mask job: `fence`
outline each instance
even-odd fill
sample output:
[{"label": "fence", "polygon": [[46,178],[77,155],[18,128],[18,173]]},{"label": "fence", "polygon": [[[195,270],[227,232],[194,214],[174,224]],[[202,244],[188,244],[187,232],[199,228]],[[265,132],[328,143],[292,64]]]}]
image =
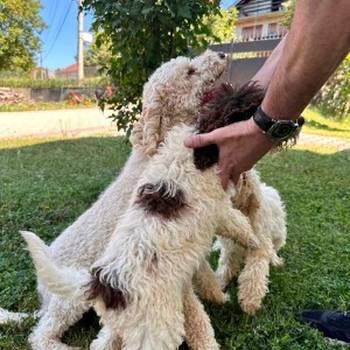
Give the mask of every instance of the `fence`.
[{"label": "fence", "polygon": [[224,52],[231,58],[231,63],[230,61],[228,76],[233,84],[240,85],[250,80],[263,65],[273,49],[277,46],[281,39],[273,39],[239,42],[224,44],[211,45],[210,47],[213,51]]}]

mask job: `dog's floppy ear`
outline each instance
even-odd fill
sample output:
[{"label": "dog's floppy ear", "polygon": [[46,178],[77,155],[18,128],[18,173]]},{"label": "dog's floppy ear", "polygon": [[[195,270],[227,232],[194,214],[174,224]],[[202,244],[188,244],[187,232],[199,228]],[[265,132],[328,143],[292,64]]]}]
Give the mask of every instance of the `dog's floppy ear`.
[{"label": "dog's floppy ear", "polygon": [[127,305],[127,298],[121,290],[113,288],[109,285],[105,283],[100,280],[100,273],[98,270],[94,275],[94,276],[89,285],[88,294],[88,300],[93,300],[97,298],[101,298],[105,305],[106,309],[125,309]]},{"label": "dog's floppy ear", "polygon": [[178,216],[181,209],[183,209],[186,205],[184,193],[180,187],[172,181],[160,181],[154,184],[150,183],[145,184],[138,188],[138,196],[136,202],[142,206],[148,213],[154,214],[158,214],[165,218],[169,219]]},{"label": "dog's floppy ear", "polygon": [[159,144],[162,140],[162,110],[160,102],[155,101],[150,105],[144,107],[142,112],[141,117],[134,127],[131,133],[130,140],[133,146],[140,149],[147,155],[153,155],[156,151]]}]

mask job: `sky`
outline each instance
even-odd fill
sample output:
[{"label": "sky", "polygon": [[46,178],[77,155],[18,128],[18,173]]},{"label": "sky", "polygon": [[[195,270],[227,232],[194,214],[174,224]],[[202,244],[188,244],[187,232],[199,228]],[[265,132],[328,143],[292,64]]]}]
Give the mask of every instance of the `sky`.
[{"label": "sky", "polygon": [[[77,4],[76,0],[41,0],[42,9],[41,10],[41,16],[48,27],[41,33],[42,47],[42,53],[37,58],[38,65],[51,69],[63,68],[75,62],[77,41]],[[89,31],[92,20],[92,14],[87,14],[84,19],[84,31]],[[232,4],[233,0],[222,0],[222,6],[224,8]]]},{"label": "sky", "polygon": [[[77,42],[77,4],[76,0],[41,0],[42,9],[41,10],[41,16],[48,27],[41,33],[42,47],[42,66],[50,69],[63,68],[75,62]],[[84,31],[89,31],[92,19],[92,15],[86,15],[84,21]],[[40,64],[40,56],[38,55],[37,60],[39,66]]]}]

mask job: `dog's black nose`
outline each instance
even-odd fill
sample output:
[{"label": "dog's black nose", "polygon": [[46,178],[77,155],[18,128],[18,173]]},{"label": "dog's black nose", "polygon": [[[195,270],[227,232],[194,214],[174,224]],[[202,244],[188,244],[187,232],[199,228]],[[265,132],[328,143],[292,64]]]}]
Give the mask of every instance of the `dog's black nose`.
[{"label": "dog's black nose", "polygon": [[226,54],[223,52],[219,52],[218,54],[221,59],[222,59],[226,58]]}]

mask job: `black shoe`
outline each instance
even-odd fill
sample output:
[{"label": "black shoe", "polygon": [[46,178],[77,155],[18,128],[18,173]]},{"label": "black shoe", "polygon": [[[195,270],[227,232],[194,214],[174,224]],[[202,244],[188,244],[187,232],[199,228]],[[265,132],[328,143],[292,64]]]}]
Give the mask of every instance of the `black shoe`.
[{"label": "black shoe", "polygon": [[301,313],[300,318],[302,322],[306,323],[322,332],[326,337],[349,343],[350,343],[350,312],[333,311],[315,310],[306,310]]}]

